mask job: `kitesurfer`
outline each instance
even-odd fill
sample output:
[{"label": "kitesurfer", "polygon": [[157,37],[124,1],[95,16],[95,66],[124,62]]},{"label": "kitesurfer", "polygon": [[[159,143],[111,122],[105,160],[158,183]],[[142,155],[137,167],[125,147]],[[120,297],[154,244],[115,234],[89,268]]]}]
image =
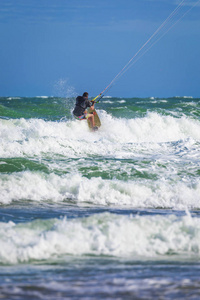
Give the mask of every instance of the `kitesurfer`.
[{"label": "kitesurfer", "polygon": [[94,110],[94,101],[89,101],[88,98],[89,94],[86,92],[84,92],[82,96],[78,96],[76,99],[76,102],[75,107],[73,111],[73,114],[76,119],[81,120],[87,119],[90,121],[92,130],[94,131],[98,129],[98,127],[96,127],[94,121],[94,117],[93,113],[88,113],[87,109],[89,106],[91,110]]}]

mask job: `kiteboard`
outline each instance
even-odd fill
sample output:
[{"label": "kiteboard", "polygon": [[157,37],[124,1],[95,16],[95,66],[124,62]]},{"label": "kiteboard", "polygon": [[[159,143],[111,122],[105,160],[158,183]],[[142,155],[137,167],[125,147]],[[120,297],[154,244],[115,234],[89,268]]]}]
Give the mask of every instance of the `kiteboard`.
[{"label": "kiteboard", "polygon": [[[87,112],[91,114],[92,112],[94,116],[94,119],[95,127],[99,127],[98,128],[101,126],[101,122],[99,117],[95,109],[93,110],[90,108],[88,108]],[[89,128],[90,129],[92,130],[92,126],[90,121],[88,120],[87,120]]]}]

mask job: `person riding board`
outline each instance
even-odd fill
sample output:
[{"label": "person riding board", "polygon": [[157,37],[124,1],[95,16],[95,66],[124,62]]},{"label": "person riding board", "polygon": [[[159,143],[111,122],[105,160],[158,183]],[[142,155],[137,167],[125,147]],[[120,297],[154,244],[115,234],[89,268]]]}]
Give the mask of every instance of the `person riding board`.
[{"label": "person riding board", "polygon": [[89,94],[86,92],[84,92],[82,96],[78,96],[76,99],[76,102],[75,107],[73,111],[73,114],[76,119],[81,120],[87,119],[90,121],[93,132],[99,128],[95,126],[94,117],[93,113],[88,113],[86,109],[86,108],[90,107],[92,111],[93,109],[94,111],[94,101],[89,101],[88,98]]}]

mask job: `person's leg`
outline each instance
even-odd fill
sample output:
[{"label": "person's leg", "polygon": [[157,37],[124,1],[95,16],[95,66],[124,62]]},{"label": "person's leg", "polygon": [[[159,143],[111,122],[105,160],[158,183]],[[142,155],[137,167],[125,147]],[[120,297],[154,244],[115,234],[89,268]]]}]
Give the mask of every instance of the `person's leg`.
[{"label": "person's leg", "polygon": [[87,114],[87,119],[90,121],[92,129],[94,127],[95,127],[94,119],[94,115],[92,114]]}]

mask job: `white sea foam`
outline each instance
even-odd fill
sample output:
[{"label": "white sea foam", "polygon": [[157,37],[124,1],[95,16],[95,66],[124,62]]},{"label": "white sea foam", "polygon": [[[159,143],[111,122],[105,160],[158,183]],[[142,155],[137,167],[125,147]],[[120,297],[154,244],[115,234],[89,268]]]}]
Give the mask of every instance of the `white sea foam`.
[{"label": "white sea foam", "polygon": [[0,262],[4,264],[8,263],[13,264],[35,260],[55,260],[68,255],[78,256],[83,255],[108,255],[136,260],[140,258],[146,259],[155,257],[157,259],[165,257],[175,255],[177,259],[186,256],[188,257],[200,257],[200,219],[189,216],[177,217],[173,215],[169,216],[138,216],[134,217],[128,216],[122,216],[109,213],[103,213],[84,218],[69,220],[65,218],[62,220],[53,219],[47,220],[38,220],[23,224],[16,224],[12,222],[4,223],[0,223]]},{"label": "white sea foam", "polygon": [[67,174],[60,176],[53,173],[47,174],[40,172],[35,172],[25,171],[21,172],[1,175],[0,188],[1,192],[0,197],[0,203],[5,204],[11,203],[12,201],[29,200],[40,202],[58,202],[68,200],[72,200],[78,203],[89,203],[99,205],[106,205],[136,207],[148,207],[155,208],[159,207],[166,208],[182,209],[189,208],[200,208],[200,180],[196,180],[192,183],[186,179],[172,184],[170,180],[162,178],[156,181],[141,180],[127,181],[121,181],[116,179],[108,180],[98,177],[89,179],[77,173],[72,174]]},{"label": "white sea foam", "polygon": [[36,98],[40,98],[45,99],[49,98],[49,96],[36,96]]},{"label": "white sea foam", "polygon": [[15,100],[22,99],[20,97],[8,97],[7,100]]},{"label": "white sea foam", "polygon": [[[99,112],[102,122],[102,126],[98,132],[90,132],[85,121],[70,120],[66,122],[54,122],[37,119],[20,119],[0,120],[0,138],[1,142],[0,153],[1,158],[24,158],[42,160],[49,170],[50,174],[39,172],[27,171],[12,173],[1,173],[0,182],[0,202],[6,204],[24,199],[36,201],[51,201],[56,202],[68,199],[80,202],[89,202],[102,205],[127,205],[133,207],[172,207],[176,209],[181,209],[185,207],[200,208],[200,185],[198,177],[192,177],[183,173],[183,169],[180,165],[187,166],[186,172],[194,174],[199,170],[200,121],[185,117],[177,118],[170,116],[163,116],[156,113],[149,113],[144,118],[126,119],[115,119],[104,111]],[[86,178],[79,170],[79,164],[72,164],[74,159],[85,159],[83,167],[90,169],[93,157],[106,159],[111,158],[109,162],[98,167],[100,171],[109,174],[109,170],[116,170],[116,176],[121,173],[127,174],[126,179],[113,178],[109,180],[100,177]],[[154,174],[155,180],[150,180],[134,177],[134,181],[130,179],[133,168],[140,173]],[[122,160],[131,159],[138,162],[145,159],[150,162],[146,168],[136,163],[134,165],[117,163],[118,159]],[[60,175],[54,173],[54,169],[65,170],[67,166],[69,173]],[[64,167],[58,162],[54,161],[54,157],[64,157],[65,161]],[[66,159],[71,159],[72,161],[66,163]],[[111,165],[113,160],[116,165]],[[87,165],[88,158],[90,163]],[[47,161],[49,157],[51,162]]]},{"label": "white sea foam", "polygon": [[121,103],[125,103],[127,102],[123,99],[116,102],[123,104]]},{"label": "white sea foam", "polygon": [[[151,100],[154,100],[154,101],[148,101],[148,103],[153,103],[154,104],[154,103],[157,103],[158,104],[158,103],[167,103],[168,101],[167,100],[162,100],[162,99],[155,99],[155,98],[151,98]],[[155,100],[154,99],[155,99]]]},{"label": "white sea foam", "polygon": [[111,104],[115,102],[108,100],[107,100],[103,100],[104,104],[105,103]]},{"label": "white sea foam", "polygon": [[193,96],[175,96],[175,98],[179,98],[182,99],[180,98],[188,99],[186,98],[193,99]]},{"label": "white sea foam", "polygon": [[34,119],[0,120],[0,136],[1,142],[0,157],[18,157],[26,155],[30,156],[39,155],[46,153],[66,155],[70,157],[74,157],[87,154],[102,155],[108,155],[118,153],[123,153],[130,143],[137,143],[139,148],[142,143],[155,143],[159,148],[159,143],[165,143],[175,141],[185,140],[191,138],[195,141],[200,141],[200,124],[199,120],[195,120],[184,116],[180,118],[176,118],[171,116],[163,116],[156,113],[148,113],[144,118],[126,119],[117,119],[100,110],[99,114],[102,121],[102,125],[99,131],[95,133],[90,132],[85,121],[80,122],[78,121],[56,122],[46,121],[39,119]]}]

